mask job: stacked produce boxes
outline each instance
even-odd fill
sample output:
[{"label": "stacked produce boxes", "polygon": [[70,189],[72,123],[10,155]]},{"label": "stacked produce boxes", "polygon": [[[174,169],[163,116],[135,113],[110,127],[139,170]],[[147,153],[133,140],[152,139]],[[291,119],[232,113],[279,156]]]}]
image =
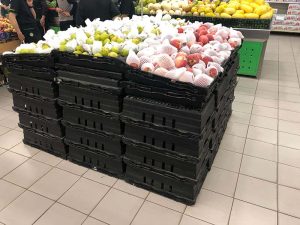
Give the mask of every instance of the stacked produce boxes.
[{"label": "stacked produce boxes", "polygon": [[72,54],[59,52],[58,57],[57,70],[59,86],[59,100],[60,104],[63,108],[63,123],[66,129],[65,142],[69,147],[69,159],[74,162],[99,170],[107,172],[116,175],[121,175],[123,172],[123,167],[122,156],[124,152],[123,145],[121,141],[122,127],[119,115],[122,108],[123,90],[120,86],[120,81],[123,77],[123,69],[120,64],[116,65],[108,59],[99,60],[86,56],[76,56]]},{"label": "stacked produce boxes", "polygon": [[19,113],[19,126],[24,130],[24,143],[38,148],[59,156],[65,158],[66,158],[67,152],[63,142],[64,132],[61,122],[62,111],[57,102],[58,92],[58,86],[55,81],[55,74],[52,68],[55,64],[51,55],[26,54],[28,55],[12,55],[4,57],[4,64],[10,72],[9,77],[9,87],[13,95],[14,110]]},{"label": "stacked produce boxes", "polygon": [[125,124],[123,141],[126,145],[124,160],[126,166],[125,179],[129,182],[171,197],[189,204],[194,203],[208,171],[217,152],[220,142],[225,131],[227,122],[231,114],[231,105],[233,98],[237,71],[239,62],[236,50],[225,64],[225,71],[207,88],[200,88],[184,83],[175,83],[164,78],[132,69],[125,76],[129,81],[125,83],[125,91],[127,95],[124,100],[123,109],[121,118]]}]

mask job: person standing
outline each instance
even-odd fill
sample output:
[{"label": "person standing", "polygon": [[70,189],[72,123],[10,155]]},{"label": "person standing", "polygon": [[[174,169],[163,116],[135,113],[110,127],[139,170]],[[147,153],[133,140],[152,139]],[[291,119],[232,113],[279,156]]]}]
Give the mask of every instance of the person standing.
[{"label": "person standing", "polygon": [[1,0],[1,16],[3,17],[7,17],[9,8],[10,6],[10,0]]},{"label": "person standing", "polygon": [[74,26],[74,19],[73,15],[74,11],[73,7],[77,7],[77,2],[74,0],[57,0],[57,4],[59,9],[60,9],[58,13],[59,17],[60,26],[60,30],[63,31],[67,30],[70,26]]},{"label": "person standing", "polygon": [[33,0],[34,9],[36,13],[36,19],[38,24],[39,30],[40,28],[40,33],[43,34],[45,33],[45,26],[46,16],[48,8],[47,5],[46,0]]},{"label": "person standing", "polygon": [[78,4],[78,8],[76,22],[78,26],[83,25],[85,25],[85,21],[86,19],[90,19],[91,21],[99,17],[101,21],[110,20],[119,15],[120,13],[116,5],[111,1],[113,0],[81,0]]},{"label": "person standing", "polygon": [[41,39],[41,34],[36,22],[36,14],[33,5],[33,0],[11,0],[11,5],[9,11],[9,18],[10,22],[16,31],[18,37],[22,42],[25,41],[26,43],[37,42]]},{"label": "person standing", "polygon": [[120,0],[120,12],[123,17],[126,16],[130,17],[131,18],[135,11],[134,3],[133,0]]}]

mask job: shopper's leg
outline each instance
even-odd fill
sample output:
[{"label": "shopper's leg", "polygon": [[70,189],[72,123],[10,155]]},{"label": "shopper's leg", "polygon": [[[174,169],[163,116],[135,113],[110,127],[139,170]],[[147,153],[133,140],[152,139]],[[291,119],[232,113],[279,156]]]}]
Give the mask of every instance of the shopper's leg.
[{"label": "shopper's leg", "polygon": [[69,27],[73,25],[73,20],[69,21],[61,21],[60,24],[60,30],[63,31],[67,30]]}]

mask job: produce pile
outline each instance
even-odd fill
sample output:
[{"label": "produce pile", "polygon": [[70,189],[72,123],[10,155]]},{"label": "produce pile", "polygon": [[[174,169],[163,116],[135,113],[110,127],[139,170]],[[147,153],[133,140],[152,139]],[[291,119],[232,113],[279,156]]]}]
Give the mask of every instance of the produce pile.
[{"label": "produce pile", "polygon": [[125,61],[131,67],[176,81],[191,83],[197,86],[205,87],[210,85],[214,79],[218,76],[219,72],[223,72],[222,64],[230,57],[232,50],[241,45],[243,35],[238,31],[225,27],[220,24],[216,25],[198,22],[192,23],[176,19],[171,19],[171,15],[165,15],[159,14],[155,17],[143,16],[144,17],[135,16],[130,20],[127,18],[122,20],[101,22],[100,20],[86,21],[86,27],[74,28],[73,26],[66,31],[56,33],[51,30],[44,35],[45,41],[40,41],[36,44],[23,44],[16,49],[16,53],[50,53],[53,49],[73,53],[77,55],[90,55],[96,57],[101,57],[105,56],[117,58]]},{"label": "produce pile", "polygon": [[10,21],[6,18],[0,18],[0,32],[6,32],[10,33],[11,32],[15,32],[14,28],[13,27],[10,23]]},{"label": "produce pile", "polygon": [[[262,19],[268,19],[272,18],[273,14],[273,10],[268,3],[265,2],[265,0],[229,0],[228,2],[217,0],[210,1],[208,0],[195,1],[183,0],[164,0],[158,3],[156,0],[140,0],[136,7],[136,13],[140,14],[143,11],[144,14],[155,14],[159,13],[175,15],[190,16],[203,16],[210,17],[233,18]],[[143,5],[143,8],[140,6]]]}]

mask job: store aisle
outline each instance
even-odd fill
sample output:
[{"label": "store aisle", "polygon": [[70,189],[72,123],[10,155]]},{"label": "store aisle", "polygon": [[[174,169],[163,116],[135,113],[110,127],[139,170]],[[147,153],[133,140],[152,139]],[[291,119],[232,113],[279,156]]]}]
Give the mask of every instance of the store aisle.
[{"label": "store aisle", "polygon": [[233,110],[234,110],[213,167],[208,176],[196,203],[193,207],[187,206],[130,185],[125,182],[71,163],[31,147],[25,146],[22,142],[22,130],[17,127],[18,115],[11,110],[12,97],[5,87],[0,87],[0,225],[34,225],[106,225],[207,225],[300,225],[300,90],[299,86],[300,70],[300,39],[297,35],[292,37],[272,35],[268,44],[262,75],[260,79],[239,78]]}]

